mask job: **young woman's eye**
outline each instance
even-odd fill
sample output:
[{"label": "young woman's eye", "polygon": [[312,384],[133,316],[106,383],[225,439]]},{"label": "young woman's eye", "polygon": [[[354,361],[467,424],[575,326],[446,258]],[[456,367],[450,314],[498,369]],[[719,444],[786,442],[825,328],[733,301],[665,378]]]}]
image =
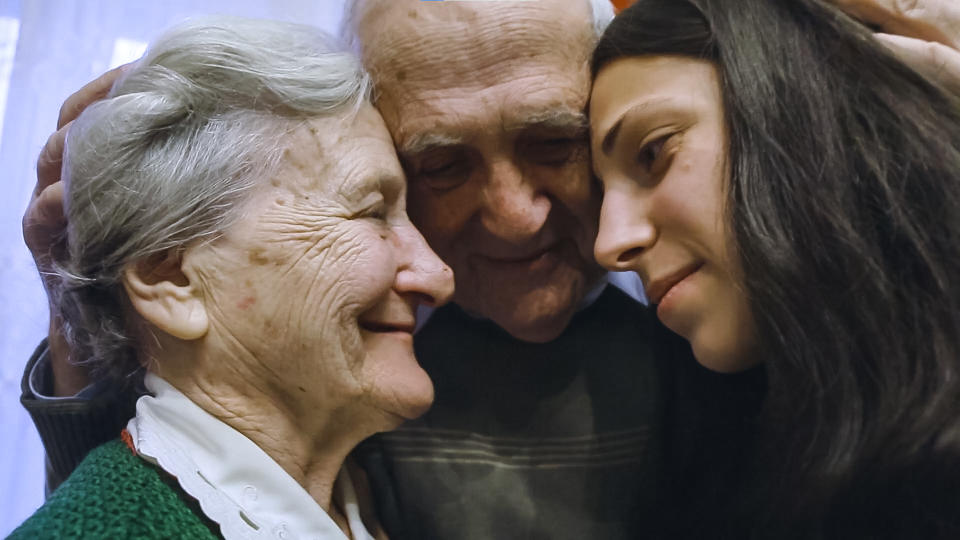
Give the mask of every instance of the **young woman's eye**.
[{"label": "young woman's eye", "polygon": [[664,147],[670,136],[666,135],[658,138],[642,146],[639,151],[637,157],[637,164],[648,170],[652,170],[660,156]]}]

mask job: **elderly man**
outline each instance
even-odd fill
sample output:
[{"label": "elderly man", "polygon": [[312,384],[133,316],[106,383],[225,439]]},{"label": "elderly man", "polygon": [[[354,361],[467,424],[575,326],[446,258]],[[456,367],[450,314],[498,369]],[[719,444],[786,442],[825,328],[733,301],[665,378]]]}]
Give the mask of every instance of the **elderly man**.
[{"label": "elderly man", "polygon": [[[650,312],[618,288],[610,286],[591,256],[600,196],[591,178],[583,111],[589,88],[587,64],[594,39],[611,14],[605,1],[445,3],[391,0],[356,1],[348,8],[348,29],[377,83],[378,103],[409,177],[409,213],[436,252],[455,270],[455,304],[435,311],[416,337],[417,354],[436,385],[436,402],[428,414],[395,432],[374,437],[356,453],[369,473],[381,520],[394,538],[631,538],[655,535],[666,525],[661,518],[678,505],[681,485],[684,507],[709,509],[711,497],[721,498],[723,483],[733,478],[737,454],[763,380],[758,372],[728,378],[701,371],[690,359],[688,350],[662,331]],[[101,399],[92,408],[51,414],[50,404],[28,400],[55,464],[69,465],[70,439],[90,438],[91,429],[71,430],[62,424],[111,414],[115,399]],[[59,155],[56,135],[40,160],[38,195],[25,218],[25,234],[35,253],[42,253],[45,228],[55,228],[56,194],[48,164]],[[83,378],[66,364],[53,339],[53,367],[58,393],[70,395],[83,386]],[[103,88],[104,80],[67,101],[62,120],[68,120]]]},{"label": "elderly man", "polygon": [[409,178],[409,214],[435,251],[455,270],[455,305],[435,313],[417,337],[418,357],[434,381],[437,395],[431,411],[421,419],[371,441],[360,453],[371,474],[381,509],[396,506],[406,534],[413,538],[632,538],[649,532],[657,522],[655,510],[667,480],[665,418],[672,391],[665,379],[687,357],[685,348],[675,350],[645,308],[616,287],[605,288],[605,276],[592,257],[600,196],[591,176],[584,108],[590,89],[588,62],[598,32],[613,15],[608,1],[552,1],[446,4],[366,0],[353,3],[346,22],[378,89],[377,100]]}]

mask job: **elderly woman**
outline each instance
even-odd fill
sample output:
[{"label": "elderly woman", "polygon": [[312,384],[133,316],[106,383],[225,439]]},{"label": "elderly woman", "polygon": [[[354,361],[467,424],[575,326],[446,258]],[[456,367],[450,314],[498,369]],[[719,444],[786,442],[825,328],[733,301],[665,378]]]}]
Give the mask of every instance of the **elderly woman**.
[{"label": "elderly woman", "polygon": [[595,80],[590,107],[595,168],[605,189],[596,254],[606,267],[639,272],[661,321],[689,341],[699,362],[718,371],[737,371],[763,361],[769,382],[759,443],[741,469],[752,484],[753,497],[724,497],[713,507],[735,512],[721,516],[720,523],[739,514],[757,538],[960,538],[960,101],[945,88],[909,68],[876,42],[867,30],[819,0],[640,0],[609,26],[594,55]]},{"label": "elderly woman", "polygon": [[59,261],[58,302],[74,357],[86,358],[98,376],[127,381],[143,366],[147,390],[121,438],[95,449],[44,506],[13,533],[13,538],[80,537],[370,538],[378,529],[358,500],[362,480],[344,461],[360,440],[424,413],[434,397],[431,382],[413,357],[412,337],[418,303],[442,304],[452,292],[452,272],[433,254],[405,215],[405,181],[387,131],[367,99],[368,79],[353,56],[333,50],[322,33],[300,25],[216,18],[181,26],[166,35],[115,85],[109,97],[86,110],[69,132],[64,167],[68,221],[67,253]]}]

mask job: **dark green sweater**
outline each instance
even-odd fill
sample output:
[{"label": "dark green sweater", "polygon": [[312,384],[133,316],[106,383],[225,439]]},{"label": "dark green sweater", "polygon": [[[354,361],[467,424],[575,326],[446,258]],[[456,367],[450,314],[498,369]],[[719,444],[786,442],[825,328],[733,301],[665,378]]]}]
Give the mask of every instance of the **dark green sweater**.
[{"label": "dark green sweater", "polygon": [[175,538],[212,539],[220,537],[211,531],[208,521],[190,507],[196,503],[182,492],[172,479],[134,454],[121,440],[113,440],[91,451],[74,472],[48,499],[43,506],[10,535],[10,539],[127,539],[171,539]]}]

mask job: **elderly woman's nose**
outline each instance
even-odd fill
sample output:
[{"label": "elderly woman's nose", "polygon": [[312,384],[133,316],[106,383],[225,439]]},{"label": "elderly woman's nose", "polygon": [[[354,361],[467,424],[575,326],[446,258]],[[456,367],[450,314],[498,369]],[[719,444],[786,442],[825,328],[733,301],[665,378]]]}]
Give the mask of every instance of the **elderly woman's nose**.
[{"label": "elderly woman's nose", "polygon": [[638,260],[641,254],[655,242],[657,234],[656,229],[643,210],[645,202],[615,190],[608,190],[605,194],[601,210],[598,235],[594,247],[595,259],[607,269],[619,271],[637,270]]},{"label": "elderly woman's nose", "polygon": [[452,296],[454,289],[453,270],[437,256],[417,229],[411,223],[398,232],[400,243],[398,257],[401,262],[394,287],[400,294],[413,294],[421,297],[425,303],[434,306],[445,304]]}]

